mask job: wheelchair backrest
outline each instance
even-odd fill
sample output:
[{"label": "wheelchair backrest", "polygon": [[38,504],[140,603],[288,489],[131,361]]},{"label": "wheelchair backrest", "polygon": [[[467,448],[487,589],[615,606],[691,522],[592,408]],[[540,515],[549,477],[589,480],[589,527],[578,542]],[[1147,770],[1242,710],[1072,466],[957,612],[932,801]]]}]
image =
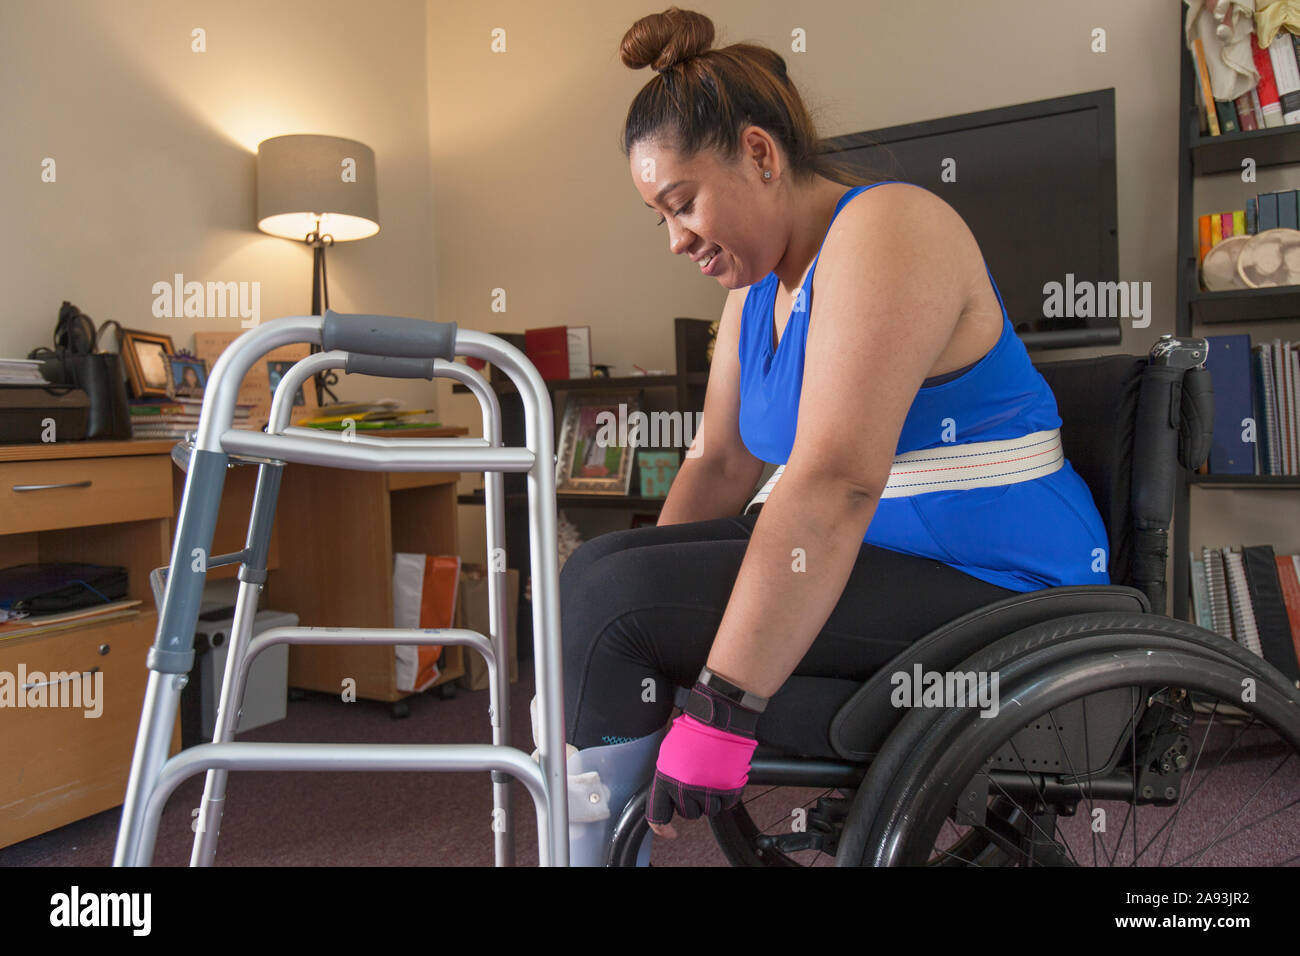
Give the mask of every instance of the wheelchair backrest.
[{"label": "wheelchair backrest", "polygon": [[1108,573],[1112,584],[1133,586],[1133,526],[1131,505],[1134,437],[1138,419],[1138,400],[1146,356],[1118,355],[1034,364],[1054,392],[1061,421],[1061,436],[1065,456],[1089,487],[1109,535]]}]

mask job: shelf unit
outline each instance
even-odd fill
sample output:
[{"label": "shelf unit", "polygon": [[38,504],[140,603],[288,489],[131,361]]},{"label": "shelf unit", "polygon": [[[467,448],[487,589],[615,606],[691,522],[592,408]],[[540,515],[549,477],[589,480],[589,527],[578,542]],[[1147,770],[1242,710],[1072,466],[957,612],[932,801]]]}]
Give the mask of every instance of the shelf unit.
[{"label": "shelf unit", "polygon": [[[684,412],[702,412],[708,377],[706,352],[711,321],[691,318],[675,318],[674,323],[676,374],[551,380],[546,383],[553,407],[557,446],[564,408],[563,396],[572,391],[600,389],[636,389],[673,391],[671,410]],[[561,492],[556,495],[558,507],[654,510],[661,508],[665,499],[644,497],[637,494],[619,495]],[[502,400],[502,424],[505,443],[524,445],[522,409],[513,383],[493,367],[489,383]],[[526,476],[506,474],[506,505],[527,505]],[[484,493],[480,490],[457,497],[460,504],[484,505]],[[523,350],[524,334],[499,332],[494,334]],[[466,387],[456,384],[452,391],[469,392]],[[640,487],[634,473],[632,487]]]},{"label": "shelf unit", "polygon": [[[1300,164],[1300,124],[1212,136],[1200,134],[1196,92],[1197,79],[1192,56],[1185,46],[1183,24],[1185,9],[1180,4],[1178,32],[1180,75],[1177,304],[1175,333],[1178,338],[1192,337],[1197,326],[1300,319],[1300,287],[1292,286],[1265,289],[1201,292],[1198,271],[1199,248],[1193,192],[1197,176],[1240,175],[1242,161],[1249,156],[1259,168]],[[1193,618],[1190,597],[1190,487],[1208,489],[1294,490],[1300,487],[1300,476],[1205,475],[1178,469],[1182,477],[1175,495],[1173,557],[1173,616],[1189,621]]]},{"label": "shelf unit", "polygon": [[[664,375],[552,380],[546,382],[552,403],[557,440],[563,417],[564,397],[569,391],[634,388],[671,392],[670,409],[690,413],[702,412],[708,377],[707,347],[712,319],[674,318],[676,374]],[[519,654],[524,658],[532,647],[531,606],[524,598],[524,587],[531,569],[527,536],[527,475],[507,472],[503,477],[505,492],[505,530],[507,561],[520,570],[520,590],[517,623]],[[658,513],[666,499],[639,496],[560,492],[556,495],[558,509],[620,509]],[[489,380],[501,401],[503,443],[522,447],[525,443],[522,403],[513,384],[493,367]],[[481,489],[457,497],[458,504],[484,506],[484,493]],[[524,350],[524,334],[496,332],[499,337]],[[468,392],[464,386],[454,385],[452,390]],[[633,488],[640,488],[634,471]]]}]

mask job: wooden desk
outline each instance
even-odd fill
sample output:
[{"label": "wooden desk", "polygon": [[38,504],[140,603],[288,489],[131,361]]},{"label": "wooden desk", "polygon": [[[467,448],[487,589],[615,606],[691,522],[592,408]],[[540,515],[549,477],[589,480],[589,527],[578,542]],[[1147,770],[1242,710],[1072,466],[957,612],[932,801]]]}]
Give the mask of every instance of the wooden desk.
[{"label": "wooden desk", "polygon": [[[150,570],[168,563],[173,506],[170,441],[56,442],[39,445],[0,445],[0,567],[43,561],[80,561],[125,566],[128,570],[128,597],[144,601],[134,616],[0,641],[0,670],[17,679],[20,665],[27,671],[84,673],[96,668],[103,673],[102,710],[97,718],[75,708],[3,708],[0,759],[0,846],[6,846],[123,803],[148,674],[145,656],[155,637],[157,616],[148,578]],[[173,730],[171,753],[181,749],[179,718]],[[14,491],[17,485],[64,485],[35,491]]]}]

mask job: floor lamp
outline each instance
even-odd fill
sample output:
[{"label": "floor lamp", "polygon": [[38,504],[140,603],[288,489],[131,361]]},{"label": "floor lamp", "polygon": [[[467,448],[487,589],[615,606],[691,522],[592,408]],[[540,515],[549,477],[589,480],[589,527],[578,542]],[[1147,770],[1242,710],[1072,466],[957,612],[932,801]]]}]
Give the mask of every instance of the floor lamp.
[{"label": "floor lamp", "polygon": [[[307,243],[313,250],[311,315],[322,315],[329,303],[324,250],[336,242],[364,239],[379,232],[377,189],[373,149],[355,140],[323,135],[295,134],[274,137],[259,142],[257,163],[258,229],[270,235]],[[323,406],[325,392],[335,402],[339,401],[328,386],[338,382],[336,373],[315,375],[317,403]],[[320,351],[314,344],[311,352]]]}]

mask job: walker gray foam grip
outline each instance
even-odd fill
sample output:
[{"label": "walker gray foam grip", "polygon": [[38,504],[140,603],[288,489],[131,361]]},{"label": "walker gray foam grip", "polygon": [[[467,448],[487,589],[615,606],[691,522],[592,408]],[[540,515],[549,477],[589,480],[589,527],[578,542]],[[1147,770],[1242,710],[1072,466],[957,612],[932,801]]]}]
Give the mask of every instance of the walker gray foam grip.
[{"label": "walker gray foam grip", "polygon": [[345,364],[345,372],[396,378],[420,378],[432,380],[435,374],[435,358],[400,358],[384,355],[370,355],[350,351]]},{"label": "walker gray foam grip", "polygon": [[370,355],[418,358],[434,358],[455,359],[456,322],[445,323],[404,317],[361,314],[343,314],[327,309],[323,318],[321,344],[324,351],[338,349]]}]

